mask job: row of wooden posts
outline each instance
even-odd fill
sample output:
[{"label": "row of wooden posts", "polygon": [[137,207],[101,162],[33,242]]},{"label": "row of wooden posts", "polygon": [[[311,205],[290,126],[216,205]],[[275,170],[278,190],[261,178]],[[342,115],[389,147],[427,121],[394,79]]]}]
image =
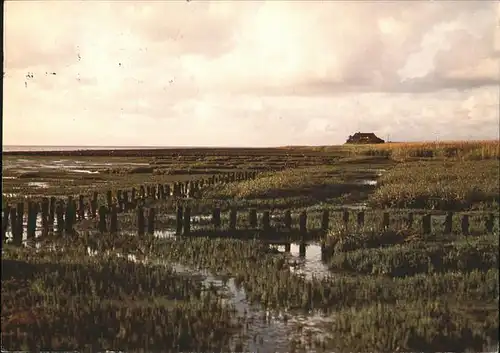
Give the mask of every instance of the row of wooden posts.
[{"label": "row of wooden posts", "polygon": [[[178,204],[176,215],[176,235],[189,235],[191,232],[191,210],[189,206],[184,207]],[[149,208],[146,213],[146,217],[143,207],[137,208],[137,230],[139,235],[143,235],[147,217],[147,232],[153,234],[155,230],[154,224],[157,211],[153,208]],[[423,234],[427,235],[432,233],[432,214],[422,215],[421,224]],[[215,231],[221,228],[221,209],[217,207],[213,209],[211,217],[211,223]],[[330,210],[326,209],[322,211],[321,222],[321,229],[325,234],[330,228]],[[443,223],[445,234],[452,234],[454,212],[448,212]],[[269,211],[263,211],[262,216],[262,223],[260,229],[264,232],[268,232],[272,230]],[[299,215],[299,233],[303,235],[307,234],[307,211],[302,211]],[[248,221],[250,229],[258,229],[257,214],[257,209],[248,209]],[[461,231],[463,235],[470,235],[470,216],[464,213],[461,217]],[[237,230],[237,209],[231,208],[229,214],[229,230]],[[292,214],[290,210],[285,210],[283,221],[285,230],[292,230]],[[484,224],[486,233],[493,233],[495,215],[490,213]],[[390,212],[384,212],[382,217],[381,228],[387,230],[390,226]],[[350,213],[347,209],[342,211],[342,224],[347,230],[350,222]],[[365,226],[365,211],[359,211],[356,216],[356,224],[360,227]],[[117,232],[116,212],[111,211],[110,232]],[[410,228],[414,226],[414,214],[410,212],[405,220],[406,227]],[[106,223],[104,219],[100,224],[99,230],[106,233]]]},{"label": "row of wooden posts", "polygon": [[[56,221],[55,232],[60,234],[65,233],[73,233],[75,223],[80,217],[73,203],[68,201],[66,209],[61,202],[56,204],[55,209],[50,207],[46,197],[41,203],[42,213],[41,221],[42,225],[42,234],[47,234]],[[115,203],[109,208],[101,204],[98,210],[98,230],[102,233],[117,233],[119,229],[118,224],[118,207]],[[153,234],[155,230],[155,224],[157,213],[155,207],[145,208],[139,204],[136,210],[137,235]],[[188,235],[192,233],[191,226],[191,207],[178,205],[176,212],[176,235]],[[22,242],[24,203],[19,203],[16,208],[9,209],[13,236],[15,244]],[[262,214],[262,220],[259,228],[256,209],[249,209],[248,216],[249,229],[261,229],[264,233],[272,230],[270,212],[265,210]],[[28,203],[27,239],[35,238],[37,214],[36,204]],[[221,219],[221,208],[215,207],[211,215],[211,222],[214,231],[220,230],[222,224]],[[432,230],[432,215],[426,214],[421,217],[421,229],[424,234],[430,234]],[[321,230],[324,234],[330,229],[331,215],[330,210],[323,210],[321,218]],[[307,211],[302,211],[299,215],[299,234],[306,235],[308,231],[307,226]],[[470,216],[464,213],[461,217],[461,232],[465,235],[470,235]],[[448,212],[443,223],[445,235],[452,232],[454,213]],[[229,230],[237,230],[237,223],[238,211],[234,208],[229,211]],[[284,231],[292,230],[292,214],[290,210],[285,210],[283,219]],[[494,226],[494,214],[489,214],[484,224],[486,232],[492,233]],[[390,212],[383,212],[382,220],[380,226],[384,229],[390,228]],[[348,210],[342,210],[342,225],[348,229],[351,214]],[[365,224],[365,212],[361,211],[356,213],[356,224],[362,228]],[[414,226],[414,214],[410,212],[404,220],[406,226],[410,228]]]},{"label": "row of wooden posts", "polygon": [[72,232],[76,223],[86,218],[86,209],[88,209],[87,217],[94,220],[98,215],[100,220],[105,219],[108,213],[110,217],[110,229],[114,229],[114,214],[124,212],[141,207],[146,199],[164,200],[170,197],[192,197],[205,186],[248,180],[256,178],[258,172],[252,171],[245,172],[234,172],[215,175],[205,179],[176,182],[172,184],[142,185],[137,189],[133,188],[129,191],[117,190],[114,198],[111,189],[106,192],[106,206],[98,206],[99,192],[93,192],[90,202],[86,204],[84,195],[79,195],[76,201],[73,196],[68,196],[66,201],[52,197],[45,197],[40,201],[28,201],[26,213],[24,202],[18,202],[14,208],[6,204],[3,210],[2,227],[2,240],[5,238],[10,220],[12,235],[15,241],[21,241],[23,234],[24,218],[27,214],[27,239],[35,238],[37,217],[41,212],[42,233],[48,233],[56,221],[56,232]]}]

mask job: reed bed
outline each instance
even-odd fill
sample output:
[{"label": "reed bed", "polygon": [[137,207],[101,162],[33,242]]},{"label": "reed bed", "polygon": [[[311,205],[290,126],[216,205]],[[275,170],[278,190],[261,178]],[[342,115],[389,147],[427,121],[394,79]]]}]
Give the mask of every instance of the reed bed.
[{"label": "reed bed", "polygon": [[500,144],[499,140],[485,140],[483,141],[453,141],[431,142],[415,142],[411,143],[405,142],[397,143],[399,142],[369,145],[359,145],[352,147],[351,153],[356,154],[374,156],[386,156],[397,161],[405,161],[417,158],[430,158],[447,159],[470,160],[482,160],[491,159],[498,160],[500,157]]},{"label": "reed bed", "polygon": [[370,197],[370,204],[375,207],[414,208],[420,208],[450,210],[465,210],[479,208],[497,208],[500,201],[500,187],[498,181],[500,177],[500,166],[498,161],[490,160],[488,161],[473,161],[435,162],[423,161],[400,164],[383,174],[379,181],[379,187]]}]

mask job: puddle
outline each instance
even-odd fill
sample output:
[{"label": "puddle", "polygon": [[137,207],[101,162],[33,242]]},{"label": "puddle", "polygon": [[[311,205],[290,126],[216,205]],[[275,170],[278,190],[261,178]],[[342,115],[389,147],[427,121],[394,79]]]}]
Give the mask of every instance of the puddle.
[{"label": "puddle", "polygon": [[19,197],[20,194],[16,193],[3,193],[2,195],[6,197],[15,198]]},{"label": "puddle", "polygon": [[[160,230],[155,230],[153,234],[154,237],[160,239],[173,239],[177,238],[176,231],[177,230],[171,229],[164,229]],[[127,230],[120,230],[120,233],[132,236],[137,236],[137,231]]]},{"label": "puddle", "polygon": [[277,250],[283,253],[289,253],[291,257],[290,270],[299,275],[305,276],[306,279],[319,278],[319,279],[331,276],[331,273],[326,265],[322,260],[322,252],[321,245],[316,243],[305,244],[291,243],[287,252],[286,245],[276,245],[270,244],[269,247]]},{"label": "puddle", "polygon": [[69,171],[76,173],[80,173],[93,174],[99,174],[99,171],[88,170],[80,169],[70,169]]},{"label": "puddle", "polygon": [[109,162],[100,163],[96,162],[76,160],[60,159],[49,161],[45,161],[41,164],[39,160],[29,159],[18,159],[14,161],[9,160],[4,162],[2,168],[7,169],[15,169],[19,171],[29,171],[41,169],[62,169],[70,172],[81,173],[96,174],[100,172],[94,169],[108,168],[111,166],[149,166],[149,163],[127,162],[119,162],[115,163]]},{"label": "puddle", "polygon": [[364,210],[368,209],[368,207],[366,203],[357,203],[355,204],[346,204],[342,206],[343,208],[353,210]]},{"label": "puddle", "polygon": [[17,179],[17,177],[13,176],[2,176],[2,179],[13,180]]},{"label": "puddle", "polygon": [[49,186],[50,185],[46,182],[28,182],[27,185],[32,187],[39,188],[48,188]]},{"label": "puddle", "polygon": [[360,180],[356,181],[356,184],[363,185],[373,185],[371,186],[377,185],[377,180],[371,180],[368,179],[364,180]]}]

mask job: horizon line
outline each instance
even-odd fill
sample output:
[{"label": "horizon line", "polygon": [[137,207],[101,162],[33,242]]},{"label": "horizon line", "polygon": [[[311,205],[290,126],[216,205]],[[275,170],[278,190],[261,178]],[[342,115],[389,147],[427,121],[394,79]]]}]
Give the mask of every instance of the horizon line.
[{"label": "horizon line", "polygon": [[[339,144],[323,144],[319,145],[311,144],[301,144],[279,145],[255,146],[245,145],[247,146],[201,145],[83,145],[85,144],[77,145],[61,145],[27,144],[2,144],[2,148],[5,147],[101,147],[112,148],[110,147],[119,148],[128,147],[143,148],[261,148],[284,147],[314,147],[337,146],[345,144],[343,143]],[[500,141],[500,138],[491,138],[489,139],[452,139],[426,140],[404,141],[386,141],[385,144],[390,143],[420,143],[461,142],[470,142],[493,141]]]}]

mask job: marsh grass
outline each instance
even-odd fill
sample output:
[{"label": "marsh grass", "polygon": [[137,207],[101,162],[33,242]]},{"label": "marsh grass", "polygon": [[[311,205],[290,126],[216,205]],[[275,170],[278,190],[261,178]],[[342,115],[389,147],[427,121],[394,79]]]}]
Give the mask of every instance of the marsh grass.
[{"label": "marsh grass", "polygon": [[[376,350],[393,348],[393,343],[408,350],[423,349],[427,351],[437,347],[457,348],[449,341],[437,343],[444,320],[432,320],[436,312],[429,309],[429,305],[435,301],[459,303],[468,302],[470,310],[462,312],[454,306],[448,334],[460,341],[460,351],[467,347],[472,349],[495,342],[498,323],[493,314],[498,302],[498,236],[486,236],[478,239],[459,238],[443,249],[441,244],[433,244],[407,239],[408,243],[392,245],[395,241],[386,238],[387,247],[349,251],[358,261],[358,272],[370,274],[344,274],[335,270],[331,277],[306,279],[290,272],[285,255],[271,253],[257,242],[245,242],[227,239],[210,240],[201,238],[164,243],[170,250],[164,252],[169,258],[194,266],[237,277],[236,282],[244,287],[249,299],[273,308],[285,307],[291,310],[302,310],[321,309],[327,312],[342,310],[333,317],[342,316],[342,325],[326,329],[337,337],[344,335],[346,344],[350,344],[357,338],[363,340],[352,346],[342,346],[352,349],[358,347],[362,350]],[[348,308],[364,308],[362,312],[372,312],[372,326],[362,326],[365,335],[360,336],[356,333],[346,336],[345,326],[360,325],[361,318]],[[377,308],[377,304],[391,310],[398,310],[394,319],[383,321],[386,317]],[[393,334],[399,319],[408,321],[398,333]],[[493,303],[483,311],[471,311],[485,302]],[[380,335],[385,337],[380,344],[364,336],[376,337]],[[474,330],[475,341],[468,343],[470,337],[469,330]],[[365,270],[370,266],[376,271],[363,271],[363,265]],[[335,343],[329,342],[331,348],[337,347]],[[488,322],[484,322],[484,315],[490,318]]]},{"label": "marsh grass", "polygon": [[428,158],[447,159],[470,160],[482,160],[491,159],[498,160],[500,157],[500,145],[498,140],[487,140],[483,141],[454,141],[432,142],[398,143],[389,143],[373,145],[360,145],[351,147],[351,153],[356,155],[385,156],[398,161],[405,161],[419,158],[430,159]]},{"label": "marsh grass", "polygon": [[[344,344],[351,349],[368,350],[383,350],[395,344],[408,350],[457,347],[448,341],[438,343],[445,318],[451,320],[447,327],[448,335],[470,349],[495,341],[494,327],[498,328],[498,320],[491,319],[495,301],[498,302],[498,255],[493,255],[492,248],[498,249],[498,241],[488,237],[473,239],[468,243],[463,239],[458,239],[447,250],[448,271],[429,271],[403,277],[391,277],[379,271],[371,275],[360,275],[335,272],[331,277],[307,279],[290,271],[288,255],[272,253],[266,245],[257,241],[244,241],[231,239],[183,238],[168,240],[122,235],[102,235],[90,233],[75,239],[58,239],[59,252],[41,251],[31,260],[27,260],[25,250],[8,247],[8,258],[17,261],[45,263],[56,258],[64,270],[54,271],[41,271],[44,276],[30,282],[30,271],[24,271],[11,267],[7,273],[11,276],[22,276],[39,298],[40,292],[55,294],[44,296],[52,309],[57,290],[67,298],[71,311],[87,313],[80,321],[71,319],[81,325],[91,325],[89,320],[97,318],[107,325],[109,334],[116,336],[119,325],[124,326],[127,338],[119,335],[113,342],[106,332],[102,342],[112,342],[109,347],[137,347],[145,342],[142,337],[149,335],[164,340],[171,336],[155,334],[141,320],[146,317],[156,326],[175,332],[184,346],[195,332],[204,332],[209,326],[218,333],[217,340],[222,346],[226,336],[218,328],[235,332],[214,296],[209,309],[198,296],[205,292],[191,279],[175,279],[179,276],[167,268],[143,267],[118,261],[107,268],[112,258],[106,253],[145,254],[149,262],[178,262],[194,268],[209,270],[216,274],[234,277],[236,285],[244,288],[248,299],[270,308],[306,311],[318,309],[335,315],[334,324],[324,329],[343,339],[325,343],[327,351]],[[436,301],[462,304],[467,301],[471,310],[460,312],[453,304],[448,311],[433,311],[427,306]],[[61,304],[52,311],[52,321],[43,321],[49,328],[62,324]],[[438,251],[439,247],[412,240],[415,251]],[[81,260],[87,246],[98,249],[99,253],[91,259]],[[71,339],[59,347],[73,347],[86,340],[80,337]],[[366,253],[364,261],[382,263],[374,253]],[[88,285],[85,297],[64,294],[78,292],[83,285]],[[197,341],[198,347],[205,347],[209,336],[202,334]],[[369,314],[368,321],[373,325],[363,326],[359,312]],[[12,308],[24,307],[16,302],[2,301],[2,305]],[[7,290],[13,298],[28,298],[24,295],[13,296],[18,285]],[[483,266],[475,266],[470,256],[484,260]],[[123,305],[129,306],[132,298],[140,304],[124,311]],[[168,317],[167,321],[178,328],[165,326],[160,317]],[[175,304],[168,295],[179,295],[182,299]],[[379,307],[396,312],[389,318]],[[392,246],[393,241],[387,240],[387,249],[397,249],[398,245]],[[85,270],[73,270],[86,262],[90,263]],[[492,303],[491,307],[480,309],[478,303]],[[107,288],[104,279],[110,279],[113,290]],[[10,321],[12,329],[24,323]],[[407,322],[395,331],[395,326],[402,320]],[[470,329],[474,334],[473,344],[467,341],[470,337]],[[63,331],[62,336],[75,337],[73,333]],[[388,261],[391,265],[400,267],[401,263]],[[370,337],[383,337],[382,341],[374,341]],[[96,267],[98,271],[94,274],[88,270]],[[437,314],[443,315],[443,319],[435,320]],[[349,327],[353,328],[352,335],[347,333]],[[360,250],[352,250],[345,253],[355,253]],[[170,286],[165,281],[175,281]],[[488,259],[494,261],[488,267]],[[148,294],[156,300],[148,300]],[[105,296],[106,300],[97,305]]]},{"label": "marsh grass", "polygon": [[[49,349],[79,349],[89,344],[91,349],[156,349],[164,351],[191,350],[227,350],[228,339],[241,327],[229,307],[222,305],[222,293],[199,286],[201,278],[173,272],[168,263],[179,263],[233,279],[237,286],[244,289],[248,300],[273,309],[287,309],[287,316],[300,311],[322,310],[332,317],[332,323],[322,329],[333,337],[324,344],[324,351],[477,351],[498,342],[498,222],[492,234],[484,235],[484,217],[498,208],[498,144],[488,144],[423,145],[345,146],[283,149],[266,155],[173,155],[141,159],[148,160],[154,172],[130,173],[129,166],[117,166],[117,173],[105,174],[102,184],[70,183],[68,178],[53,176],[54,187],[40,192],[89,193],[95,188],[101,192],[99,201],[104,204],[104,190],[189,179],[194,176],[176,175],[184,170],[194,173],[217,170],[261,170],[269,172],[252,181],[232,183],[207,189],[203,199],[173,199],[147,202],[157,209],[157,228],[174,226],[175,220],[166,213],[173,214],[177,202],[191,207],[193,215],[210,214],[215,205],[221,207],[223,228],[227,227],[229,208],[236,207],[239,211],[237,226],[247,227],[248,207],[271,211],[271,226],[280,226],[284,209],[291,209],[294,227],[298,227],[298,212],[308,211],[308,228],[320,228],[322,209],[334,210],[339,204],[366,202],[381,209],[366,211],[365,227],[356,226],[356,211],[352,211],[346,229],[340,212],[330,214],[330,231],[326,241],[326,265],[331,267],[331,276],[307,278],[292,271],[296,260],[290,255],[271,251],[265,241],[187,237],[159,239],[126,235],[129,230],[135,230],[136,211],[119,214],[119,228],[128,231],[113,235],[79,231],[75,237],[48,237],[43,249],[28,249],[3,246],[2,271],[6,268],[7,279],[2,279],[2,343],[6,348],[32,350],[37,342]],[[443,210],[456,210],[451,234],[443,234],[442,217],[434,217],[432,234],[422,235],[421,215]],[[471,236],[460,235],[460,212],[471,212]],[[3,181],[28,193],[25,183],[38,178]],[[390,211],[391,223],[388,229],[380,229],[382,211]],[[415,213],[414,226],[409,230],[403,223],[410,209]],[[116,254],[135,256],[141,263],[130,263]],[[210,220],[200,218],[193,226],[210,226]],[[359,185],[365,179],[377,180],[377,185]],[[87,248],[98,253],[90,257]]]},{"label": "marsh grass", "polygon": [[268,199],[295,198],[300,197],[313,199],[316,203],[330,199],[338,198],[350,194],[366,194],[375,188],[371,185],[363,184],[363,180],[375,180],[378,176],[377,169],[382,165],[380,159],[371,159],[365,160],[358,158],[339,161],[333,165],[320,165],[312,167],[303,167],[288,169],[276,172],[262,174],[257,179],[224,185],[207,190],[203,196],[207,198],[218,199],[225,199],[232,198],[249,200],[256,199]]},{"label": "marsh grass", "polygon": [[384,174],[379,180],[379,187],[370,197],[370,204],[376,207],[415,208],[450,210],[465,210],[483,207],[487,205],[497,207],[500,202],[500,189],[498,181],[500,177],[499,161],[483,161],[435,162],[424,161],[400,164]]},{"label": "marsh grass", "polygon": [[11,350],[35,350],[80,349],[91,346],[92,350],[121,349],[135,350],[142,349],[169,351],[180,349],[188,350],[227,349],[231,337],[241,325],[233,317],[232,309],[221,302],[216,292],[206,291],[198,279],[175,273],[171,268],[163,266],[148,266],[109,256],[89,257],[70,250],[69,248],[34,254],[24,249],[6,249],[2,256],[2,346]]},{"label": "marsh grass", "polygon": [[391,276],[409,276],[419,273],[423,273],[453,271],[486,270],[490,268],[498,267],[498,244],[497,235],[492,235],[470,240],[466,239],[447,244],[427,242],[412,242],[404,244],[398,244],[388,247],[358,249],[350,251],[340,251],[346,249],[352,249],[355,245],[340,243],[336,244],[335,249],[339,251],[330,258],[330,264],[333,268],[369,274],[383,274]]},{"label": "marsh grass", "polygon": [[[360,351],[412,351],[427,352],[444,351],[463,352],[469,349],[478,352],[498,342],[498,310],[495,314],[495,303],[482,309],[482,320],[473,320],[469,316],[472,310],[466,307],[459,307],[451,305],[446,301],[402,301],[392,305],[376,304],[360,309],[347,309],[340,311],[332,325],[331,331],[333,335],[330,341],[331,346],[341,350]],[[385,327],[389,322],[392,328],[389,332]]]}]

